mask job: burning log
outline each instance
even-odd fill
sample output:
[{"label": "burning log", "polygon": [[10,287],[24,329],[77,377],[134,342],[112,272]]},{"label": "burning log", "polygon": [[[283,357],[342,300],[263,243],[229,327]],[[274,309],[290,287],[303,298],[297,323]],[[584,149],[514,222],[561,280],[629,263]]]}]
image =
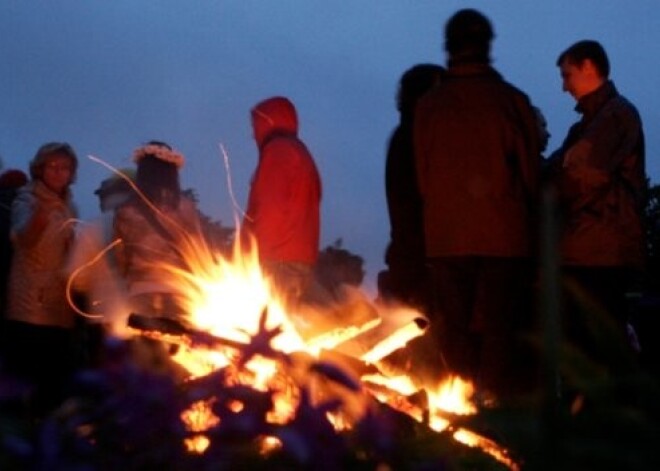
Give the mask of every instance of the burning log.
[{"label": "burning log", "polygon": [[156,317],[134,313],[129,316],[127,325],[132,328],[140,331],[147,336],[155,334],[159,339],[164,340],[169,336],[189,339],[192,346],[204,347],[209,349],[227,347],[240,350],[248,344],[216,336],[200,330],[190,327],[179,321],[169,317]]},{"label": "burning log", "polygon": [[430,323],[425,316],[416,310],[405,308],[391,309],[385,306],[381,306],[379,314],[380,321],[376,326],[357,335],[336,346],[336,350],[358,358],[367,363],[374,363],[390,354],[394,351],[405,346],[410,340],[424,334]]}]

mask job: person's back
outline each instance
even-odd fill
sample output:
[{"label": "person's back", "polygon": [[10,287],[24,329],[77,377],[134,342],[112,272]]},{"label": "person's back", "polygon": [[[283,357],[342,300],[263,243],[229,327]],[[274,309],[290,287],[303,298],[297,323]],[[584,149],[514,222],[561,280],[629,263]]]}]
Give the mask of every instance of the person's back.
[{"label": "person's back", "polygon": [[431,330],[436,335],[448,369],[452,372],[475,380],[482,391],[504,397],[513,391],[516,372],[513,363],[516,316],[520,313],[530,315],[529,310],[520,308],[528,296],[532,247],[532,230],[540,165],[537,121],[528,96],[506,82],[490,64],[490,44],[494,36],[490,21],[477,10],[465,9],[453,15],[445,26],[445,48],[449,56],[447,71],[440,84],[420,100],[415,114],[414,139],[417,178],[424,207],[423,211],[426,256],[431,274],[434,307]]},{"label": "person's back", "polygon": [[497,256],[528,256],[530,252],[529,216],[538,184],[538,152],[532,160],[531,155],[537,144],[530,138],[535,132],[535,123],[527,96],[506,82],[488,63],[451,63],[441,85],[424,97],[418,106],[416,132],[417,169],[421,190],[425,196],[424,214],[427,256],[470,255]]},{"label": "person's back", "polygon": [[422,218],[422,203],[418,188],[413,145],[413,121],[415,108],[419,99],[441,80],[444,68],[435,64],[418,64],[405,71],[400,80],[397,96],[397,105],[400,115],[399,125],[394,130],[388,143],[385,170],[385,189],[390,227],[390,240],[385,255],[385,261],[388,267],[387,271],[381,272],[378,277],[379,294],[384,299],[393,299],[425,309],[427,304],[426,299],[426,278],[423,223]]},{"label": "person's back", "polygon": [[132,311],[143,315],[180,317],[185,314],[180,303],[181,293],[165,276],[164,266],[185,268],[182,251],[190,237],[200,236],[201,232],[198,213],[194,202],[182,194],[179,182],[179,169],[183,166],[184,157],[166,144],[159,141],[152,141],[134,151],[134,160],[137,164],[136,183],[141,195],[134,195],[116,210],[113,224],[115,237],[121,239],[122,243],[117,252],[119,270],[126,282]]},{"label": "person's back", "polygon": [[257,104],[252,112],[255,135],[259,149],[259,163],[253,177],[244,228],[256,238],[261,260],[277,262],[298,262],[312,265],[318,256],[320,220],[321,181],[313,157],[305,145],[298,137],[298,124],[297,115],[292,103],[283,97],[274,97]]},{"label": "person's back", "polygon": [[[191,230],[191,234],[195,233],[198,227],[196,209],[194,203],[186,198],[182,198],[176,207],[159,207],[157,211],[147,206],[138,197],[117,208],[114,219],[114,226],[116,235],[122,238],[123,247],[120,264],[124,267],[124,274],[131,293],[150,292],[155,288],[160,289],[165,289],[162,269],[165,265],[174,266],[181,266],[182,261],[180,253],[175,247],[175,240],[182,230]],[[163,227],[162,231],[159,226]]]},{"label": "person's back", "polygon": [[320,232],[321,179],[312,155],[298,136],[298,120],[295,106],[285,97],[272,97],[258,103],[252,110],[252,124],[255,138],[259,151],[259,161],[251,183],[247,209],[242,228],[244,238],[254,237],[257,244],[261,265],[277,286],[278,290],[288,303],[297,303],[303,294],[313,284],[313,266],[318,257]]}]

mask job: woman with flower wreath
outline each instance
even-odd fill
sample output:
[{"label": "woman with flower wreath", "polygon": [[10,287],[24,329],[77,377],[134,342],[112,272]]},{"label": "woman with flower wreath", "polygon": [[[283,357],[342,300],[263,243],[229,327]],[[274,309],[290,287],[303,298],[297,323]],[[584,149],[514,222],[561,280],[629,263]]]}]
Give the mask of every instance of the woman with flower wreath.
[{"label": "woman with flower wreath", "polygon": [[131,199],[116,210],[114,221],[115,237],[122,239],[117,255],[119,268],[126,282],[130,304],[133,312],[148,316],[181,318],[184,314],[179,301],[180,295],[172,284],[167,282],[165,265],[172,267],[185,267],[185,262],[181,254],[181,250],[190,237],[199,234],[199,215],[195,202],[182,193],[179,180],[179,172],[185,161],[184,156],[162,141],[151,141],[134,151],[133,160],[137,165],[135,181],[138,190]]}]

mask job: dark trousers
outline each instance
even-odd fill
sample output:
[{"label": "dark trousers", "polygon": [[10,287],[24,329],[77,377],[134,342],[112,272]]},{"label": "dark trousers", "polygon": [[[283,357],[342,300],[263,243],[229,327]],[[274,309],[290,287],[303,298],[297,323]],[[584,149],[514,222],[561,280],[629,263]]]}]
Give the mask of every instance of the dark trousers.
[{"label": "dark trousers", "polygon": [[449,371],[476,382],[477,388],[489,391],[499,396],[509,395],[519,382],[519,368],[515,365],[518,330],[523,318],[532,316],[531,295],[532,278],[529,260],[521,258],[459,256],[431,258],[429,262],[431,277],[433,308],[431,331],[436,338]]},{"label": "dark trousers", "polygon": [[564,300],[562,316],[563,333],[566,341],[590,360],[603,367],[613,374],[621,374],[629,371],[634,361],[634,353],[628,338],[627,330],[630,314],[631,304],[627,295],[639,281],[639,272],[625,267],[602,267],[564,266],[562,270],[562,293]]}]

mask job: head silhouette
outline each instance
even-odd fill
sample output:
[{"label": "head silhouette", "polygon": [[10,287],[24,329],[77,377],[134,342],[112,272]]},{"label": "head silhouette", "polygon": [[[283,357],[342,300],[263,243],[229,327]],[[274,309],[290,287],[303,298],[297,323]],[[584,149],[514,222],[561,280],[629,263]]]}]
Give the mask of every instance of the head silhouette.
[{"label": "head silhouette", "polygon": [[491,42],[494,37],[493,28],[488,18],[478,11],[473,9],[462,9],[455,13],[447,22],[445,28],[445,49],[449,55],[450,63],[465,62],[490,63],[490,50]]},{"label": "head silhouette", "polygon": [[397,107],[402,116],[408,117],[413,115],[417,101],[436,84],[439,83],[445,70],[443,67],[435,64],[424,63],[415,65],[405,71],[400,80],[397,98]]}]

